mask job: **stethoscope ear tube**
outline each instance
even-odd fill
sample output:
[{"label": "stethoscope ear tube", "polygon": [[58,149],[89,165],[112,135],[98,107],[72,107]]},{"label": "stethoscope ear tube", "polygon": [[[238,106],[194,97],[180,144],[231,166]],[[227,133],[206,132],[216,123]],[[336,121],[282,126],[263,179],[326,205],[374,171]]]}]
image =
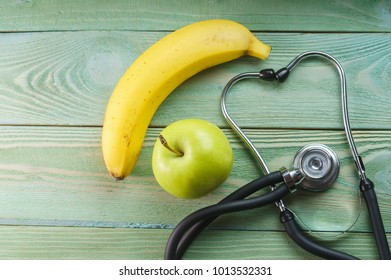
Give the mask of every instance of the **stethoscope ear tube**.
[{"label": "stethoscope ear tube", "polygon": [[286,209],[280,213],[280,219],[287,233],[294,242],[302,248],[307,251],[315,255],[325,259],[336,260],[357,260],[357,258],[353,256],[346,253],[331,249],[320,245],[314,242],[310,239],[305,236],[298,228],[294,219],[292,212]]}]

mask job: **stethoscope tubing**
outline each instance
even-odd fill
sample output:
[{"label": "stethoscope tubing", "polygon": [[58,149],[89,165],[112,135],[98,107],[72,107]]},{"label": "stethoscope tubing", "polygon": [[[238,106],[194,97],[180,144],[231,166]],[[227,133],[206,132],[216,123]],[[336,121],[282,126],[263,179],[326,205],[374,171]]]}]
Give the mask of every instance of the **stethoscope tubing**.
[{"label": "stethoscope tubing", "polygon": [[367,178],[360,181],[360,188],[367,206],[367,209],[369,214],[374,236],[379,253],[380,259],[385,260],[391,260],[391,255],[390,250],[382,218],[373,182]]},{"label": "stethoscope tubing", "polygon": [[[269,173],[269,175],[258,178],[254,180],[232,193],[217,204],[203,208],[189,215],[176,226],[170,236],[167,242],[164,258],[167,259],[181,259],[184,253],[190,244],[199,233],[203,230],[214,220],[220,215],[225,213],[238,211],[232,205],[226,206],[221,206],[233,202],[237,202],[262,189],[271,185],[277,184],[283,180],[280,172],[276,172]],[[252,208],[263,206],[269,203],[273,203],[275,198],[280,196],[280,193],[276,192],[276,194],[271,197],[270,196],[263,201],[258,200],[256,205]],[[251,209],[246,206],[241,205],[242,208]],[[216,210],[220,212],[213,212]],[[273,192],[267,193],[272,194]]]},{"label": "stethoscope tubing", "polygon": [[[281,173],[276,171],[270,174],[265,180],[269,180],[263,184],[260,185],[259,178],[252,181],[230,194],[218,203],[224,203],[236,200],[243,199],[268,186],[268,183],[277,182],[281,181]],[[219,216],[215,216],[207,219],[204,219],[196,224],[190,229],[184,233],[182,237],[180,242],[177,247],[177,257],[181,259],[185,252],[195,238],[211,223]]]},{"label": "stethoscope tubing", "polygon": [[280,213],[280,219],[287,233],[292,240],[299,246],[305,250],[315,255],[325,259],[332,260],[357,260],[358,258],[349,254],[326,247],[314,242],[302,233],[300,229],[299,230],[296,223],[294,220],[294,215],[287,209],[286,209]]},{"label": "stethoscope tubing", "polygon": [[[283,180],[280,172],[274,172],[262,177],[254,180],[236,191],[218,203],[201,209],[189,215],[178,224],[169,237],[167,244],[164,258],[168,260],[177,259],[181,259],[187,248],[198,234],[220,215],[262,207],[277,201],[290,193],[290,189],[284,183],[277,187],[272,191],[254,198],[244,199],[248,196],[268,186],[277,184]],[[305,236],[297,226],[292,213],[287,209],[281,212],[280,219],[289,236],[302,248],[316,255],[326,259],[344,260],[357,259],[357,258],[348,254],[325,247],[314,242]]]}]

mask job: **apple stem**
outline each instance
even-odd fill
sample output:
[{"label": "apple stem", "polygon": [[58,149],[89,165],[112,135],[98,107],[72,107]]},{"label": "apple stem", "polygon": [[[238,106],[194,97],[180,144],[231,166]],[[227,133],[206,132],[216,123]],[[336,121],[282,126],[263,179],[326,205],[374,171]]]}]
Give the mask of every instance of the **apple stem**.
[{"label": "apple stem", "polygon": [[178,151],[174,149],[169,145],[167,141],[163,136],[163,135],[160,134],[158,138],[159,138],[161,144],[170,151],[180,156],[181,156],[185,155],[183,153]]}]

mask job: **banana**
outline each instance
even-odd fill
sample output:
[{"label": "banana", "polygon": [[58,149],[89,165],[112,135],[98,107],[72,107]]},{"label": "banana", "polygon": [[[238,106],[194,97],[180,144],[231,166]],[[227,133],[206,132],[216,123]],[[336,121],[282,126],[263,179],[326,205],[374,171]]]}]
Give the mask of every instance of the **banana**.
[{"label": "banana", "polygon": [[102,132],[102,150],[105,163],[110,174],[117,179],[123,179],[131,173],[137,161],[150,122],[159,106],[174,89],[187,79],[203,70],[216,65],[233,60],[245,55],[257,57],[264,60],[268,57],[271,47],[258,40],[247,28],[240,24],[229,20],[216,19],[197,22],[186,26],[164,37],[149,48],[134,61],[118,82],[108,102],[105,114]]}]

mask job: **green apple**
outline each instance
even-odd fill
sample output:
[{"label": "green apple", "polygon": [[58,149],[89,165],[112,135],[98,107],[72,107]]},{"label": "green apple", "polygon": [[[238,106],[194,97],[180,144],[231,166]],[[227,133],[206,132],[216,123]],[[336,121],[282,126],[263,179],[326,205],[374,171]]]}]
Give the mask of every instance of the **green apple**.
[{"label": "green apple", "polygon": [[205,120],[199,119],[186,119],[172,123],[163,130],[156,141],[153,151],[152,160],[152,166],[154,175],[159,185],[169,193],[180,198],[198,198],[212,191],[226,180],[231,171],[233,163],[233,152],[230,144],[224,133],[215,125]]}]

